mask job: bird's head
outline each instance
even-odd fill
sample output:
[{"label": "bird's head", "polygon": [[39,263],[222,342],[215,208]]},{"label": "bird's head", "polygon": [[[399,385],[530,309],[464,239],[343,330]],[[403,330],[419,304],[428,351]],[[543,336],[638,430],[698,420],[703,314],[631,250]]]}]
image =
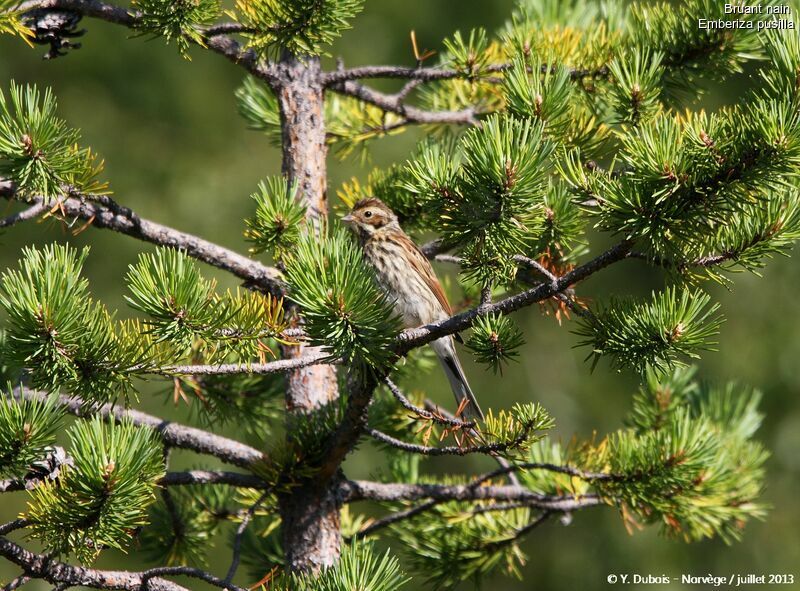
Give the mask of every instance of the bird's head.
[{"label": "bird's head", "polygon": [[375,232],[388,227],[398,227],[398,219],[394,212],[380,200],[373,197],[362,199],[355,204],[349,214],[343,217],[341,221],[352,228],[359,236],[364,237],[372,236]]}]

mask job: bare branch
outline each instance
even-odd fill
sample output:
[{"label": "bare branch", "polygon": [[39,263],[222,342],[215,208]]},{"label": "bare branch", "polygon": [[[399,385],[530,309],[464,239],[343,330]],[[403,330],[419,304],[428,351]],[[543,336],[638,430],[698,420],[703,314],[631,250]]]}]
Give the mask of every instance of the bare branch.
[{"label": "bare branch", "polygon": [[[58,209],[68,217],[78,218],[90,221],[93,226],[113,230],[149,243],[180,249],[193,258],[229,272],[264,291],[280,296],[283,292],[283,285],[280,272],[276,269],[262,264],[230,250],[195,236],[142,218],[128,208],[121,206],[106,196],[81,195],[64,198],[58,202]],[[15,197],[16,191],[12,183],[6,180],[0,179],[0,197],[11,199]],[[40,204],[43,200],[39,197],[35,203]]]},{"label": "bare branch", "polygon": [[554,496],[536,493],[524,487],[503,485],[497,486],[469,484],[463,485],[384,483],[365,481],[345,481],[340,486],[339,493],[344,501],[349,503],[366,500],[386,502],[430,499],[441,502],[491,500],[507,502],[524,502],[529,506],[551,511],[566,512],[604,504],[603,498],[595,494]]},{"label": "bare branch", "polygon": [[448,416],[440,411],[436,410],[428,410],[416,406],[407,398],[403,394],[395,383],[387,377],[384,381],[392,395],[399,401],[402,406],[420,417],[440,424],[469,429],[474,428],[475,424],[474,422],[463,421],[454,417]]},{"label": "bare branch", "polygon": [[[263,459],[263,454],[258,450],[239,442],[199,429],[171,422],[139,411],[115,407],[109,404],[93,410],[82,400],[62,395],[58,399],[58,404],[69,413],[81,417],[96,415],[103,417],[111,417],[117,421],[126,419],[137,425],[150,427],[157,431],[166,445],[214,456],[225,462],[246,468],[251,467]],[[45,401],[47,394],[30,390],[26,388],[17,388],[13,392],[14,397]]]},{"label": "bare branch", "polygon": [[34,219],[46,211],[47,208],[41,202],[33,205],[24,210],[9,216],[3,219],[0,219],[0,229],[9,227],[21,222]]},{"label": "bare branch", "polygon": [[377,106],[385,111],[395,113],[405,118],[407,122],[425,124],[441,124],[478,125],[476,117],[477,113],[474,108],[468,108],[458,111],[427,111],[419,108],[406,105],[403,97],[380,92],[351,80],[329,86],[331,90],[340,94],[351,96],[368,103]]},{"label": "bare branch", "polygon": [[593,259],[561,276],[555,284],[543,283],[492,304],[480,306],[456,315],[443,321],[404,331],[398,337],[398,353],[404,354],[411,350],[440,338],[469,328],[477,317],[497,312],[507,314],[537,302],[545,300],[567,289],[574,284],[587,278],[603,268],[628,257],[633,243],[624,240]]},{"label": "bare branch", "polygon": [[[184,587],[152,574],[147,581],[148,573],[154,573],[157,569],[141,572],[99,570],[73,566],[53,559],[48,556],[29,551],[3,537],[0,537],[0,555],[23,569],[27,577],[43,579],[54,584],[66,583],[71,586],[82,586],[101,589],[111,589],[127,591],[140,591],[144,589],[151,591],[189,591]],[[189,574],[189,572],[174,572],[174,568],[162,574]]]},{"label": "bare branch", "polygon": [[168,472],[158,483],[163,486],[181,486],[207,484],[222,484],[230,486],[246,488],[262,489],[267,487],[267,483],[259,477],[249,474],[221,471],[190,470],[182,472]]},{"label": "bare branch", "polygon": [[440,501],[432,500],[401,511],[394,512],[374,521],[360,530],[352,537],[355,539],[361,539],[394,523],[408,519],[429,510],[440,503]]},{"label": "bare branch", "polygon": [[329,355],[315,352],[298,358],[282,359],[266,363],[255,363],[249,364],[237,363],[213,365],[193,365],[171,366],[146,372],[167,375],[217,375],[244,374],[263,375],[277,373],[319,364],[331,364],[332,360]]},{"label": "bare branch", "polygon": [[245,513],[237,529],[234,540],[232,555],[232,561],[227,573],[224,581],[226,585],[230,583],[235,575],[241,560],[241,546],[244,534],[255,513],[262,503],[266,500],[271,491],[265,491],[248,509]]},{"label": "bare branch", "polygon": [[366,432],[375,439],[390,446],[407,452],[430,456],[438,456],[451,455],[462,456],[474,454],[494,454],[511,449],[521,444],[527,437],[531,428],[524,430],[523,434],[511,441],[502,443],[479,445],[434,447],[415,444],[406,442],[371,428],[367,428]]}]

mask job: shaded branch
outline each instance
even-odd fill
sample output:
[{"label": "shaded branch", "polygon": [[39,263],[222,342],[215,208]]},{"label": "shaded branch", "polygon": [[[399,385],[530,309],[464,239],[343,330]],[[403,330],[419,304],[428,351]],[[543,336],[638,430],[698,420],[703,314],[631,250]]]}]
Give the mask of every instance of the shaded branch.
[{"label": "shaded branch", "polygon": [[267,483],[260,478],[254,475],[223,471],[190,470],[181,472],[168,472],[158,483],[163,486],[182,486],[206,484],[220,484],[237,487],[248,488],[262,489],[267,487]]},{"label": "shaded branch", "polygon": [[43,203],[39,202],[22,211],[18,212],[0,220],[0,229],[9,227],[21,222],[34,219],[47,210],[47,208]]},{"label": "shaded branch", "polygon": [[[263,454],[258,450],[237,441],[195,428],[168,421],[139,411],[115,407],[108,403],[93,411],[82,400],[62,395],[56,401],[68,413],[81,417],[94,416],[111,417],[116,421],[127,419],[136,425],[149,427],[157,431],[167,446],[181,448],[216,457],[221,460],[247,469],[263,459]],[[47,394],[30,390],[26,388],[18,388],[13,391],[14,397],[43,401],[47,399]]]},{"label": "shaded branch", "polygon": [[415,444],[403,441],[375,429],[369,428],[365,431],[376,440],[406,452],[430,456],[456,455],[461,456],[476,454],[493,454],[500,453],[518,446],[526,439],[532,426],[523,430],[522,434],[513,440],[508,442],[480,445],[435,447]]},{"label": "shaded branch", "polygon": [[[203,262],[231,273],[264,291],[280,297],[284,291],[280,272],[276,269],[262,264],[238,253],[200,238],[142,218],[131,210],[118,204],[106,196],[81,195],[68,197],[58,201],[57,209],[67,216],[87,220],[95,227],[113,230],[149,243],[184,250],[186,254]],[[6,180],[0,179],[0,196],[9,199],[15,198],[16,192],[12,183]],[[36,203],[42,203],[42,198],[37,198]]]}]

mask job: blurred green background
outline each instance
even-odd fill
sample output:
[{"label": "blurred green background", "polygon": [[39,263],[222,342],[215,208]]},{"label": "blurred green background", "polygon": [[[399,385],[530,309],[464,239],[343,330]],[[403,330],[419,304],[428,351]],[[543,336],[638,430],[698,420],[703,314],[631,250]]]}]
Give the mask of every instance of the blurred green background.
[{"label": "blurred green background", "polygon": [[[7,90],[10,80],[53,87],[60,104],[60,113],[106,161],[105,179],[109,180],[116,199],[142,215],[241,251],[246,251],[242,221],[252,210],[248,196],[261,178],[280,171],[280,154],[258,134],[247,130],[237,114],[233,94],[244,72],[216,55],[193,49],[191,62],[180,58],[174,46],[131,36],[127,30],[87,20],[83,48],[55,61],[42,61],[43,48],[30,49],[18,40],[0,37],[0,86]],[[800,303],[796,296],[800,270],[794,259],[773,260],[760,278],[749,274],[737,275],[733,290],[710,286],[728,320],[722,327],[719,351],[706,354],[700,365],[700,378],[712,381],[738,380],[763,390],[766,418],[760,437],[774,454],[769,463],[765,501],[773,506],[765,522],[748,524],[743,541],[728,547],[719,541],[690,544],[660,538],[653,527],[629,535],[615,511],[596,508],[576,515],[568,527],[554,521],[535,531],[523,545],[529,557],[522,582],[503,578],[485,582],[488,589],[606,589],[608,573],[666,574],[792,573],[800,579],[800,370]],[[614,372],[602,362],[592,374],[567,320],[562,326],[535,307],[516,316],[528,339],[520,363],[510,366],[501,380],[465,359],[467,374],[484,406],[507,407],[516,401],[539,400],[557,419],[557,438],[590,437],[619,427],[637,383],[634,375]],[[413,28],[422,47],[440,50],[444,36],[479,25],[495,31],[511,13],[512,0],[446,0],[372,0],[332,51],[349,65],[392,63],[413,65],[409,33]],[[0,269],[16,263],[23,245],[57,241],[93,245],[86,271],[95,295],[125,316],[123,277],[127,267],[148,246],[120,235],[90,228],[76,237],[57,224],[28,222],[0,235]],[[631,260],[602,273],[579,288],[580,295],[597,300],[611,293],[643,294],[663,285],[664,277]],[[404,160],[421,134],[412,132],[374,143],[371,163],[329,161],[330,194],[352,175],[364,176],[371,166]],[[174,407],[165,384],[152,384],[139,405],[147,411],[185,421],[189,414],[186,406]],[[752,80],[746,73],[715,89],[702,102],[707,109],[738,100]],[[350,477],[366,477],[378,467],[380,455],[368,449],[350,459],[345,469]],[[133,548],[126,559],[114,554],[103,555],[97,566],[134,569],[145,565]],[[11,520],[24,506],[25,493],[4,494],[0,522]],[[444,404],[451,404],[445,381],[437,372],[419,383]],[[460,458],[436,462],[435,469],[478,471],[488,465]],[[211,565],[218,573],[227,566],[228,551],[216,551]],[[198,466],[198,457],[177,453],[174,466]],[[17,569],[0,562],[0,583],[18,575]],[[26,586],[33,591],[53,587],[35,580]],[[236,285],[229,277],[217,275],[224,287]],[[7,203],[0,203],[0,216],[13,211]],[[424,588],[422,581],[413,581],[409,589]],[[206,588],[192,581],[191,588]]]}]

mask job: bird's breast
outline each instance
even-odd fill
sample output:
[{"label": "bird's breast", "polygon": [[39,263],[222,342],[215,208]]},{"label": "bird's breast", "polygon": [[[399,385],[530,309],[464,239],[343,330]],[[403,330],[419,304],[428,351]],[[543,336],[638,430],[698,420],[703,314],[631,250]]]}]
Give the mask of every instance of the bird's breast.
[{"label": "bird's breast", "polygon": [[437,321],[447,317],[436,297],[414,267],[410,263],[402,243],[386,240],[377,240],[373,239],[364,244],[364,251],[367,262],[374,268],[379,285],[395,302],[396,310],[403,319],[404,324],[408,327],[415,327]]}]

